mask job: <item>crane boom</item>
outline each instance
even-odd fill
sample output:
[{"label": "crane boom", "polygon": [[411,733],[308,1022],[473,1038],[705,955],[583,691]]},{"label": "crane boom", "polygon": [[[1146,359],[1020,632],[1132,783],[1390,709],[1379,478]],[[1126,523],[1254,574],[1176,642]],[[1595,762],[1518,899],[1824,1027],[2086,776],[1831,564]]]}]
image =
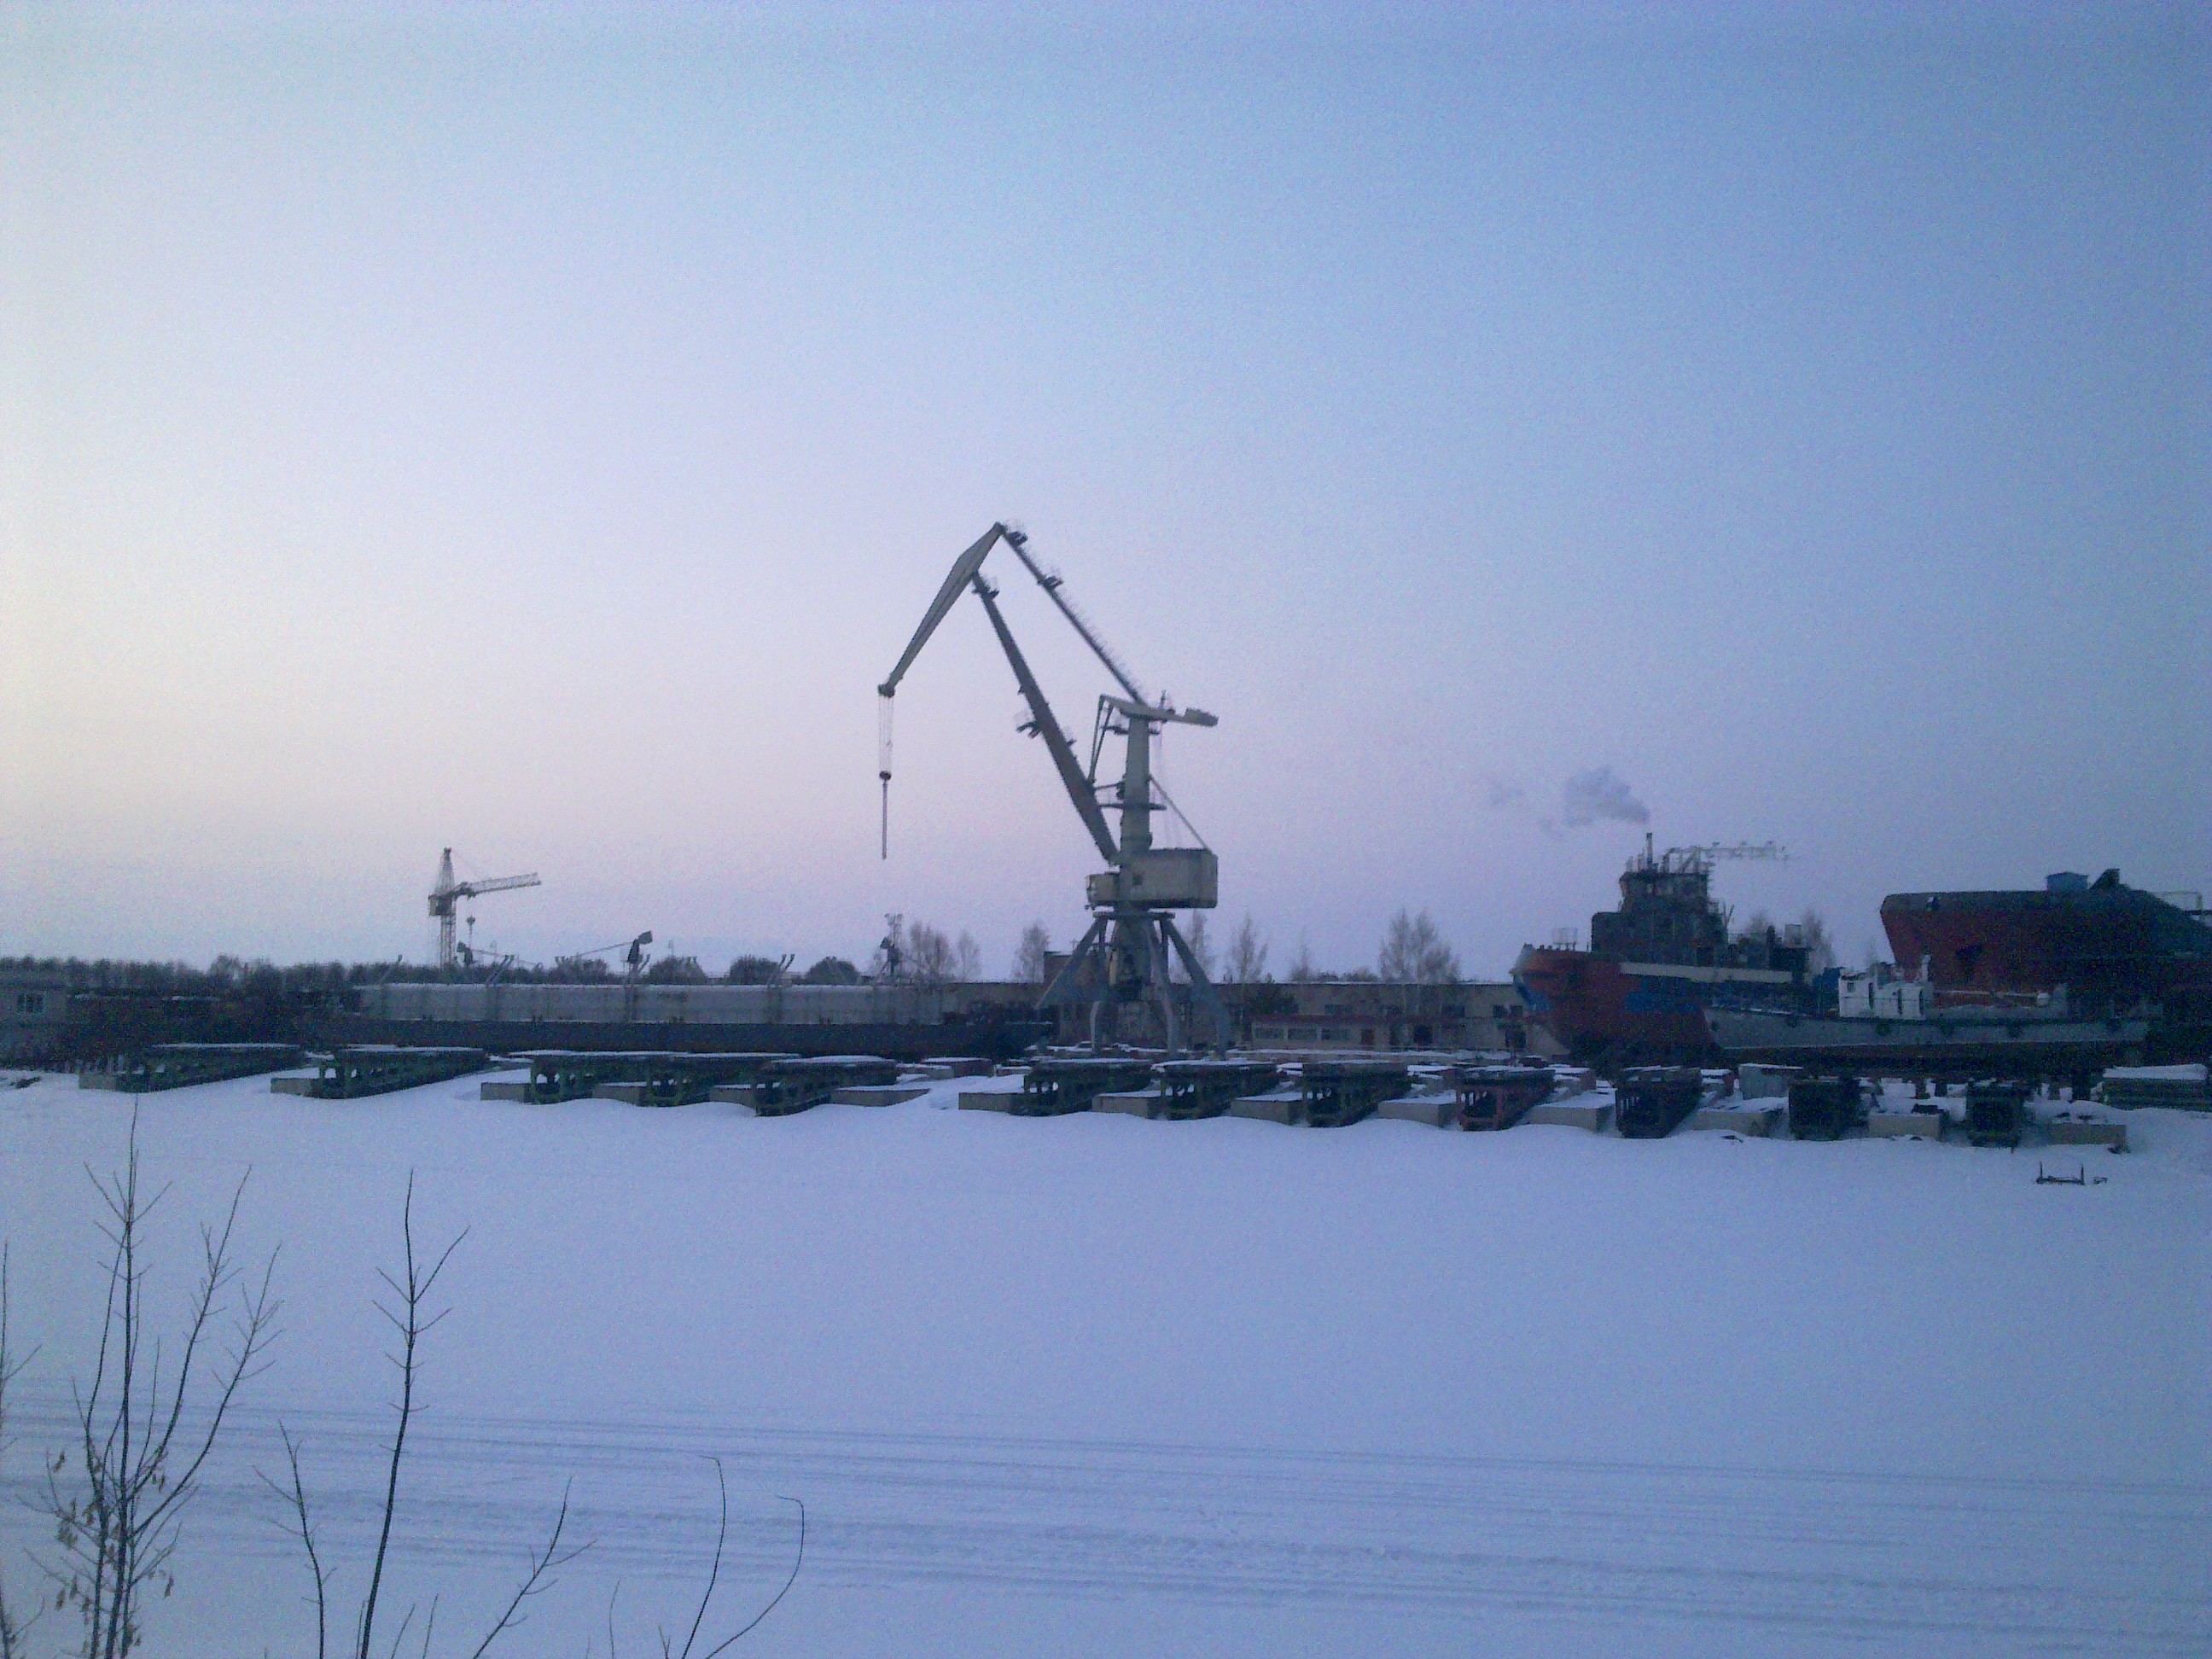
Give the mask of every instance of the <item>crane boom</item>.
[{"label": "crane boom", "polygon": [[878,688],[879,698],[890,699],[916,657],[977,571],[995,543],[1008,534],[1003,523],[996,523],[957,559],[894,669]]},{"label": "crane boom", "polygon": [[528,887],[542,884],[538,874],[531,873],[459,884],[450,890],[456,896],[473,896],[482,894]]},{"label": "crane boom", "polygon": [[998,608],[994,592],[977,574],[970,578],[1010,663],[1030,712],[1033,729],[1044,739],[1067,793],[1103,856],[1111,862],[1117,857],[1116,845],[1090,781],[1078,762],[1069,739],[1058,723]]},{"label": "crane boom", "polygon": [[1004,537],[1022,563],[1134,702],[1149,706],[1152,702],[1136,684],[1123,664],[1106,646],[1063,591],[1064,580],[1056,574],[1047,574],[1026,550],[1026,536],[1019,532],[1005,531]]}]

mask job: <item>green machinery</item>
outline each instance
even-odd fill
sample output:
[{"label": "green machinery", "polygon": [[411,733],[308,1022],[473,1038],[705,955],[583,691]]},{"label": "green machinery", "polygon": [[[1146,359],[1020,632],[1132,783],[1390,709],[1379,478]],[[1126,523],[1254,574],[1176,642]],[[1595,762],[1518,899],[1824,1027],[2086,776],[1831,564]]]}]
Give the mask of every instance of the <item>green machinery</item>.
[{"label": "green machinery", "polygon": [[1548,1066],[1493,1065],[1455,1067],[1450,1074],[1457,1104],[1457,1121],[1463,1129],[1496,1131],[1510,1127],[1551,1095],[1555,1073]]},{"label": "green machinery", "polygon": [[1305,1061],[1301,1071],[1299,1117],[1305,1125],[1319,1127],[1344,1127],[1370,1116],[1382,1102],[1401,1095],[1408,1085],[1410,1073],[1407,1066],[1385,1060]]},{"label": "green machinery", "polygon": [[1147,1115],[1164,1120],[1184,1121],[1218,1116],[1226,1113],[1234,1100],[1275,1088],[1280,1068],[1268,1063],[1220,1059],[1182,1059],[1165,1060],[1156,1068],[1158,1100]]},{"label": "green machinery", "polygon": [[1022,1089],[1009,1109],[1011,1115],[1030,1116],[1055,1115],[1091,1110],[1098,1095],[1139,1091],[1146,1087],[1152,1080],[1153,1062],[1146,1059],[1111,1056],[1052,1058],[1034,1061],[1026,1071]]},{"label": "green machinery", "polygon": [[2001,1146],[2016,1149],[2023,1135],[2028,1114],[2029,1085],[2023,1082],[1999,1079],[1981,1079],[1969,1083],[1966,1093],[1966,1127],[1969,1144],[1975,1146]]},{"label": "green machinery", "polygon": [[787,1057],[773,1062],[744,1091],[744,1102],[759,1115],[782,1115],[804,1111],[829,1101],[836,1091],[848,1087],[883,1086],[896,1083],[901,1067],[896,1061],[872,1055]]},{"label": "green machinery", "polygon": [[1663,1138],[1671,1133],[1698,1106],[1703,1090],[1703,1075],[1698,1068],[1687,1066],[1638,1066],[1624,1070],[1616,1086],[1616,1127],[1622,1138]]},{"label": "green machinery", "polygon": [[1800,1077],[1790,1083],[1788,1092],[1787,1121],[1790,1134],[1796,1139],[1838,1140],[1865,1122],[1864,1095],[1859,1078],[1846,1073],[1824,1077]]},{"label": "green machinery", "polygon": [[705,1102],[717,1085],[753,1084],[775,1063],[796,1057],[787,1053],[754,1052],[610,1051],[538,1050],[517,1055],[529,1064],[532,1072],[522,1097],[533,1103],[550,1104],[590,1097],[606,1088],[621,1091],[610,1096],[641,1106],[667,1107]]},{"label": "green machinery", "polygon": [[304,1051],[296,1045],[279,1043],[175,1043],[150,1046],[115,1063],[112,1068],[80,1073],[79,1087],[138,1094],[155,1092],[279,1071],[301,1064]]},{"label": "green machinery", "polygon": [[447,1080],[483,1070],[489,1061],[484,1050],[471,1048],[364,1045],[337,1048],[318,1060],[315,1077],[271,1079],[274,1091],[304,1094],[318,1099],[350,1099],[384,1094]]}]

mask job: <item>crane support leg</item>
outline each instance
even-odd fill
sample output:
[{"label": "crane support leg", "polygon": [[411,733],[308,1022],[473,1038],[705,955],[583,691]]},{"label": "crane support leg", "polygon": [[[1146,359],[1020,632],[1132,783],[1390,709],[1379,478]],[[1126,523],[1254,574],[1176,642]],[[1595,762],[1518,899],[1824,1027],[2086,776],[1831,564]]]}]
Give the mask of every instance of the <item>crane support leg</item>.
[{"label": "crane support leg", "polygon": [[1163,930],[1182,961],[1190,981],[1194,1005],[1204,1009],[1209,1017],[1214,1048],[1224,1054],[1230,1046],[1230,1027],[1226,1011],[1217,990],[1192,950],[1173,922],[1171,916],[1162,916]]},{"label": "crane support leg", "polygon": [[1219,996],[1168,911],[1132,908],[1096,915],[1062,969],[1039,997],[1040,1008],[1087,1005],[1090,1040],[1094,1048],[1115,1036],[1120,1004],[1127,1000],[1151,1004],[1170,1054],[1181,1054],[1185,1045],[1184,1023],[1170,964],[1179,957],[1188,977],[1194,1012],[1202,1010],[1213,1048],[1226,1049],[1230,1024]]}]

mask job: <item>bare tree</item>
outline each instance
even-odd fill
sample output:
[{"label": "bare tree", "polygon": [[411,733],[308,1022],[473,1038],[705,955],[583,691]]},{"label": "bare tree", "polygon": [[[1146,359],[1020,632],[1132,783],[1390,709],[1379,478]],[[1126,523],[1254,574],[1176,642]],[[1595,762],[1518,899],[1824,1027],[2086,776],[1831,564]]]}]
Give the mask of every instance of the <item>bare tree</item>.
[{"label": "bare tree", "polygon": [[1312,982],[1322,977],[1312,958],[1306,936],[1301,933],[1297,951],[1287,971],[1287,978],[1291,983]]},{"label": "bare tree", "polygon": [[1462,977],[1459,961],[1425,910],[1413,917],[1402,908],[1389,923],[1379,953],[1377,977],[1387,983],[1451,984]]},{"label": "bare tree", "polygon": [[1247,913],[1232,937],[1226,958],[1226,975],[1230,982],[1242,987],[1259,983],[1264,979],[1268,951],[1267,944],[1260,933],[1251,915]]},{"label": "bare tree", "polygon": [[1214,978],[1217,964],[1217,953],[1211,937],[1208,914],[1204,911],[1192,912],[1185,937],[1191,951],[1209,979]]},{"label": "bare tree", "polygon": [[[376,1546],[370,1563],[368,1587],[354,1624],[353,1659],[373,1659],[376,1620],[398,1500],[399,1478],[409,1430],[420,1408],[416,1397],[422,1340],[451,1311],[447,1308],[431,1312],[428,1304],[439,1278],[466,1234],[465,1228],[432,1261],[418,1255],[412,1232],[412,1176],[410,1173],[403,1208],[403,1263],[400,1277],[379,1270],[389,1297],[375,1305],[397,1334],[396,1350],[388,1356],[398,1375],[399,1390]],[[300,1460],[300,1445],[280,1423],[289,1480],[282,1485],[262,1472],[260,1479],[285,1502],[289,1513],[286,1527],[300,1540],[313,1579],[318,1659],[327,1659],[329,1587],[336,1569],[324,1565]],[[587,1546],[562,1547],[569,1511],[566,1490],[544,1543],[530,1555],[525,1574],[493,1626],[472,1651],[471,1659],[480,1659],[499,1637],[524,1622],[526,1602],[553,1586],[552,1572],[576,1559]],[[422,1607],[410,1604],[388,1647],[394,1654]],[[434,1597],[425,1617],[422,1651],[428,1654],[439,1604]]]},{"label": "bare tree", "polygon": [[971,982],[981,977],[981,963],[980,946],[972,933],[963,929],[959,935],[954,947],[954,962],[953,976],[962,982]]},{"label": "bare tree", "polygon": [[[717,1539],[707,1582],[683,1646],[678,1649],[665,1628],[657,1632],[663,1659],[690,1659],[718,1584],[728,1528],[728,1498],[722,1462],[719,1457],[709,1457],[716,1472],[720,1512]],[[759,1626],[779,1604],[794,1583],[803,1564],[806,1530],[806,1515],[804,1503],[795,1498],[782,1496],[779,1500],[793,1505],[798,1510],[798,1540],[793,1566],[781,1587],[750,1620],[701,1656],[699,1659],[715,1659]],[[613,1602],[611,1595],[609,1612],[609,1659],[617,1659],[613,1627]]]},{"label": "bare tree", "polygon": [[954,945],[944,932],[927,923],[915,921],[906,924],[904,957],[907,975],[921,985],[935,987],[949,983],[956,975],[957,957]]},{"label": "bare tree", "polygon": [[1837,952],[1827,925],[1818,909],[1808,907],[1802,914],[1799,924],[1808,952],[1807,970],[1816,975],[1837,965]]},{"label": "bare tree", "polygon": [[[46,1565],[60,1607],[75,1606],[83,1620],[85,1659],[121,1659],[140,1644],[142,1595],[154,1583],[173,1586],[168,1570],[183,1514],[240,1386],[263,1369],[279,1306],[271,1295],[274,1252],[255,1284],[241,1278],[232,1243],[246,1180],[241,1177],[220,1230],[202,1227],[203,1271],[187,1304],[174,1370],[164,1376],[164,1346],[146,1305],[148,1220],[165,1193],[143,1196],[134,1115],[123,1173],[103,1178],[87,1170],[107,1213],[101,1230],[110,1244],[103,1318],[92,1379],[75,1390],[76,1468],[65,1450],[47,1468],[43,1506],[54,1520],[59,1555]],[[227,1346],[219,1354],[218,1310],[238,1291]]]},{"label": "bare tree", "polygon": [[1018,982],[1042,984],[1046,981],[1046,957],[1050,947],[1050,935],[1044,924],[1038,920],[1027,926],[1021,934],[1012,970],[1012,978]]},{"label": "bare tree", "polygon": [[[9,1258],[5,1243],[0,1243],[0,1457],[4,1457],[8,1443],[6,1437],[6,1396],[9,1387],[33,1355],[16,1356],[9,1343]],[[37,1619],[35,1611],[29,1620],[20,1620],[8,1600],[3,1577],[0,1578],[0,1659],[18,1659],[23,1651],[23,1639],[28,1626]]]},{"label": "bare tree", "polygon": [[[400,1386],[377,1545],[370,1565],[368,1590],[356,1620],[352,1659],[372,1659],[375,1618],[398,1503],[398,1480],[410,1425],[420,1408],[416,1392],[422,1339],[448,1316],[449,1308],[431,1312],[428,1305],[436,1282],[467,1232],[458,1235],[430,1261],[418,1256],[412,1234],[412,1175],[403,1209],[403,1264],[400,1276],[379,1272],[390,1298],[377,1306],[398,1334],[397,1350],[389,1356],[399,1375]],[[301,1464],[300,1446],[280,1423],[288,1478],[281,1483],[262,1472],[259,1478],[287,1506],[286,1530],[299,1540],[313,1577],[319,1659],[328,1659],[329,1588],[336,1569],[325,1566]],[[526,1571],[489,1630],[471,1651],[470,1659],[481,1659],[500,1638],[526,1622],[527,1602],[554,1587],[554,1572],[580,1556],[590,1545],[563,1547],[571,1495],[566,1488],[545,1540],[527,1559]],[[728,1500],[720,1459],[714,1459],[720,1493],[721,1518],[708,1582],[681,1649],[665,1628],[659,1638],[664,1659],[690,1659],[718,1585],[728,1528]],[[781,1588],[752,1619],[700,1657],[714,1659],[760,1624],[787,1593],[803,1565],[806,1524],[805,1505],[797,1498],[783,1498],[799,1510],[798,1544],[793,1567]],[[386,1649],[394,1656],[421,1606],[410,1605]],[[425,1619],[421,1652],[428,1655],[439,1604],[434,1596]],[[614,1651],[612,1600],[609,1607],[610,1655]]]}]

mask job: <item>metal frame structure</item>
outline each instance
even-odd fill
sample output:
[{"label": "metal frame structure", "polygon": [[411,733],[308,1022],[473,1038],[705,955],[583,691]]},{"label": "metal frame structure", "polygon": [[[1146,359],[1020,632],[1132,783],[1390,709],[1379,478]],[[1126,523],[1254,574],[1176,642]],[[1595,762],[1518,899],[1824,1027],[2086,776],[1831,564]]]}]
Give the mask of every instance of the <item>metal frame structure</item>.
[{"label": "metal frame structure", "polygon": [[363,1045],[337,1048],[317,1062],[317,1076],[303,1091],[322,1100],[352,1099],[398,1091],[471,1074],[486,1069],[489,1060],[484,1050],[471,1048]]},{"label": "metal frame structure", "polygon": [[1549,1066],[1479,1066],[1454,1068],[1450,1075],[1455,1095],[1455,1119],[1462,1129],[1501,1131],[1518,1123],[1535,1106],[1549,1097],[1556,1074]]},{"label": "metal frame structure", "polygon": [[1165,1060],[1156,1068],[1159,1098],[1149,1115],[1168,1121],[1188,1121],[1223,1115],[1236,1099],[1264,1092],[1278,1085],[1281,1067],[1271,1062],[1213,1059]]},{"label": "metal frame structure", "polygon": [[[1066,963],[1040,997],[1040,1006],[1088,1006],[1094,1051],[1115,1039],[1120,1007],[1149,1003],[1157,1008],[1169,1054],[1184,1049],[1172,969],[1178,961],[1188,976],[1192,1002],[1208,1017],[1214,1048],[1225,1049],[1231,1027],[1218,993],[1172,918],[1175,909],[1213,908],[1218,902],[1218,860],[1209,848],[1159,849],[1153,847],[1152,814],[1173,808],[1152,773],[1152,742],[1170,723],[1210,727],[1218,723],[1212,714],[1149,697],[1066,596],[1061,578],[1040,568],[1027,549],[1024,533],[996,522],[954,564],[898,662],[879,687],[879,769],[884,805],[883,853],[888,855],[888,788],[891,773],[891,699],[921,650],[963,592],[973,591],[987,614],[1030,712],[1022,729],[1043,739],[1067,796],[1109,868],[1086,883],[1086,901],[1093,919]],[[1124,695],[1099,697],[1089,770],[1083,767],[1006,623],[994,587],[981,571],[985,557],[1001,542],[1009,548],[1113,678]],[[1126,739],[1121,776],[1111,788],[1120,822],[1109,826],[1097,774],[1102,751],[1109,735]]]},{"label": "metal frame structure", "polygon": [[1697,1109],[1703,1090],[1703,1077],[1698,1068],[1687,1066],[1645,1066],[1627,1068],[1621,1074],[1616,1088],[1615,1127],[1624,1139],[1656,1139],[1668,1137]]},{"label": "metal frame structure", "polygon": [[1304,1061],[1301,1067],[1298,1116],[1304,1126],[1316,1127],[1346,1127],[1372,1115],[1381,1103],[1401,1094],[1410,1083],[1410,1068],[1401,1063],[1373,1060]]},{"label": "metal frame structure", "polygon": [[1786,1124],[1792,1139],[1838,1140],[1864,1124],[1864,1091],[1858,1076],[1846,1073],[1799,1077],[1790,1083],[1787,1094]]},{"label": "metal frame structure", "polygon": [[304,1057],[301,1046],[286,1043],[186,1043],[153,1044],[107,1067],[81,1072],[79,1087],[139,1094],[161,1091],[276,1072],[299,1065]]}]

